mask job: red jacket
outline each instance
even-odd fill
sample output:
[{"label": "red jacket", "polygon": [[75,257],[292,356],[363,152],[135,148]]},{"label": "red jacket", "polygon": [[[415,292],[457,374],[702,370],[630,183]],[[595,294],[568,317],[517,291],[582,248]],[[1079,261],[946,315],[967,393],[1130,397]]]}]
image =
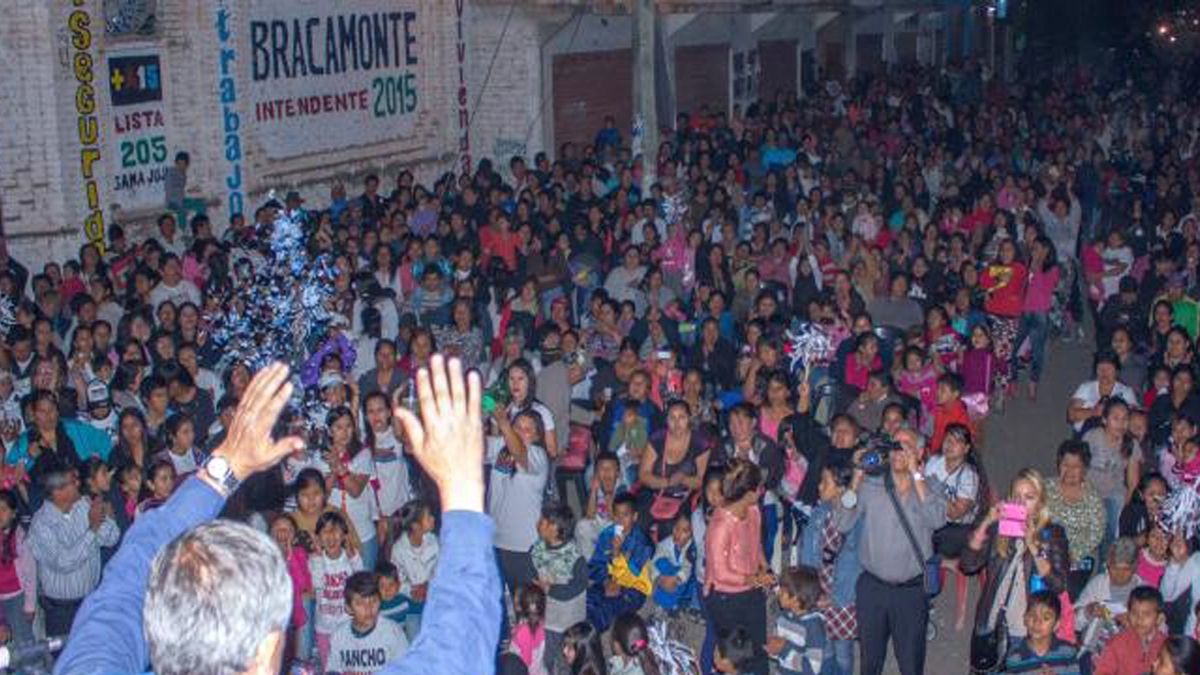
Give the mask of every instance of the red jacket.
[{"label": "red jacket", "polygon": [[961,424],[974,431],[966,406],[961,400],[957,399],[949,403],[937,405],[934,412],[934,431],[927,454],[940,454],[947,427],[952,424]]},{"label": "red jacket", "polygon": [[1023,308],[1027,268],[1023,263],[1014,262],[1010,265],[993,264],[985,268],[979,284],[990,292],[984,304],[986,311],[991,314],[1011,318],[1019,317]]},{"label": "red jacket", "polygon": [[1141,675],[1145,673],[1153,672],[1155,660],[1167,636],[1160,632],[1144,648],[1140,637],[1132,629],[1125,629],[1110,639],[1094,663],[1094,675]]}]

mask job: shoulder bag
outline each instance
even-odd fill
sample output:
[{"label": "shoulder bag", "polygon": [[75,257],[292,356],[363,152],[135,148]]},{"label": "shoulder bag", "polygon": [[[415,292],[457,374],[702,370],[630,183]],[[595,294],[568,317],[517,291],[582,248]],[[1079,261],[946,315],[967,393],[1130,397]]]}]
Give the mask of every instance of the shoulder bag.
[{"label": "shoulder bag", "polygon": [[[998,611],[996,623],[990,631],[982,631],[977,625],[973,631],[970,644],[970,670],[973,675],[983,675],[1001,670],[1009,645],[1009,637],[1007,628],[1006,609],[1014,588],[1018,585],[1014,582],[1010,584],[1003,603]],[[1012,564],[1023,564],[1019,556],[1014,556]],[[1002,573],[1000,578],[1002,583],[1006,575]]]},{"label": "shoulder bag", "polygon": [[884,476],[885,489],[897,514],[914,553],[923,570],[923,586],[926,593],[930,597],[935,596],[941,591],[940,558],[935,554],[926,559],[923,555],[907,518],[896,495],[893,480],[889,470]]}]

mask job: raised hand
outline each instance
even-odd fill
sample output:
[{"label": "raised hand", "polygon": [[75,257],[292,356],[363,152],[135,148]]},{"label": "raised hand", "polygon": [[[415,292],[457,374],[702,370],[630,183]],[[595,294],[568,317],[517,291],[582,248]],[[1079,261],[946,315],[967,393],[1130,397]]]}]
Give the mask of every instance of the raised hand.
[{"label": "raised hand", "polygon": [[439,353],[431,357],[429,367],[420,369],[417,374],[416,385],[420,411],[420,418],[412,411],[397,405],[393,413],[400,419],[409,440],[413,454],[438,487],[444,510],[483,511],[483,430],[481,406],[482,386],[478,372],[473,371],[464,376],[461,360],[455,358],[447,359]]},{"label": "raised hand", "polygon": [[272,437],[272,431],[280,414],[291,398],[293,387],[290,381],[290,369],[282,363],[274,363],[256,373],[247,388],[235,412],[224,441],[213,453],[227,459],[236,478],[243,480],[255,473],[267,469],[292,452],[303,448],[303,439],[292,435],[275,442]]}]

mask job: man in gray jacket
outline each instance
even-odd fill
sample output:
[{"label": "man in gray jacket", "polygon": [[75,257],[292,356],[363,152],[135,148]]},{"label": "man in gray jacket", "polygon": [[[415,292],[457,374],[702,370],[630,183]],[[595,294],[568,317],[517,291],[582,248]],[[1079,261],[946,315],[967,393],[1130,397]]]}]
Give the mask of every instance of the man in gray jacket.
[{"label": "man in gray jacket", "polygon": [[[857,610],[863,675],[879,675],[883,670],[890,638],[902,675],[918,675],[924,672],[926,624],[928,620],[929,607],[923,583],[924,563],[933,553],[932,534],[946,522],[946,498],[941,484],[921,473],[922,437],[916,432],[905,428],[895,435],[900,447],[889,453],[887,470],[881,475],[867,476],[861,469],[857,470],[852,485],[854,497],[844,498],[835,508],[835,524],[842,532],[849,532],[861,518],[863,522],[858,554],[863,571],[856,585]],[[920,550],[915,552],[896,507],[897,501]],[[859,461],[865,450],[855,453]],[[894,492],[895,503],[888,491]]]}]

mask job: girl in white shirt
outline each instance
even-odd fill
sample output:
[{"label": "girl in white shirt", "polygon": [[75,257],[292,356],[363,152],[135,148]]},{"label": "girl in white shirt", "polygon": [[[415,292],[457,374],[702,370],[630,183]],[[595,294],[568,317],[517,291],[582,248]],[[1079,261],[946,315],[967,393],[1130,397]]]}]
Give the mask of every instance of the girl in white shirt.
[{"label": "girl in white shirt", "polygon": [[353,416],[347,407],[339,407],[330,412],[327,419],[330,448],[323,453],[321,470],[326,477],[330,504],[344,510],[361,542],[360,550],[364,565],[372,570],[378,554],[378,543],[376,523],[379,519],[379,507],[375,490],[369,481],[376,471],[370,450],[363,448],[358,440]]},{"label": "girl in white shirt", "polygon": [[421,615],[438,557],[439,547],[437,536],[433,533],[436,523],[432,510],[427,502],[417,499],[409,502],[400,509],[400,528],[402,532],[391,549],[391,562],[396,566],[401,586],[399,592],[410,599],[409,608],[405,623],[405,633],[410,641],[415,639],[420,629]]},{"label": "girl in white shirt", "polygon": [[350,575],[363,569],[362,560],[345,549],[345,543],[349,530],[346,522],[339,513],[326,512],[318,520],[316,531],[321,551],[309,558],[309,566],[316,606],[315,632],[322,673],[329,657],[331,635],[350,618],[345,609],[344,591],[346,582]]},{"label": "girl in white shirt", "polygon": [[[375,470],[370,480],[377,496],[381,522],[385,524],[413,497],[407,461],[396,428],[398,420],[393,418],[386,394],[377,391],[367,395],[365,399],[365,443],[371,454]],[[401,405],[398,397],[391,402],[395,405]]]}]

